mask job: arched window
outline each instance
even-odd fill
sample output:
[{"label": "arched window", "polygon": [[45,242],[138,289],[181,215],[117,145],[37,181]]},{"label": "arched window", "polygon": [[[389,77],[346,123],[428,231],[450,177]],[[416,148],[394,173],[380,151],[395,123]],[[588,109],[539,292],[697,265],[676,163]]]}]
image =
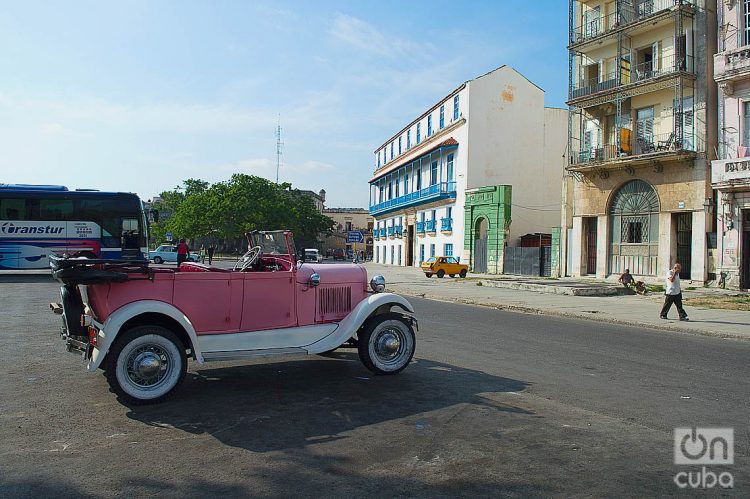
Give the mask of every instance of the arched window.
[{"label": "arched window", "polygon": [[621,187],[613,196],[609,212],[611,224],[610,273],[618,273],[628,269],[634,274],[649,275],[655,275],[658,252],[659,230],[658,220],[660,205],[657,193],[651,185],[641,180],[632,180]]}]

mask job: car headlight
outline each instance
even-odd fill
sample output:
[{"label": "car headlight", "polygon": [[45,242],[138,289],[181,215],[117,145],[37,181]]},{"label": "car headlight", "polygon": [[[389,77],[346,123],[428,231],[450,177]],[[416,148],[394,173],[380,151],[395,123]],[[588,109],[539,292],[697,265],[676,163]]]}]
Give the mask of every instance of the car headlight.
[{"label": "car headlight", "polygon": [[373,291],[377,293],[383,292],[385,289],[385,278],[381,275],[374,275],[370,281],[370,286]]}]

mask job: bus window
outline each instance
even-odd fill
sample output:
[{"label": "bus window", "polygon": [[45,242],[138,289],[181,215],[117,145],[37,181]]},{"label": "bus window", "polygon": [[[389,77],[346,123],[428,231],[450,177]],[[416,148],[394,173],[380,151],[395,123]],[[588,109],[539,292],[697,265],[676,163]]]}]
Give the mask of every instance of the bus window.
[{"label": "bus window", "polygon": [[0,220],[26,220],[26,214],[25,203],[23,199],[0,199]]},{"label": "bus window", "polygon": [[63,220],[69,220],[73,212],[73,204],[72,200],[60,199],[40,199],[40,213],[42,220],[56,221]]}]

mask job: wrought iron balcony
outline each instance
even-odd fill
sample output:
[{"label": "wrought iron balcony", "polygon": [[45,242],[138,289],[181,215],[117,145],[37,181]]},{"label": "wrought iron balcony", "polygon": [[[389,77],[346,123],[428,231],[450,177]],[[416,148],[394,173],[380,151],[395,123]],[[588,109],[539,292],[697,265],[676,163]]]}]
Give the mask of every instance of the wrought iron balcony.
[{"label": "wrought iron balcony", "polygon": [[370,206],[370,214],[380,214],[411,206],[443,199],[456,198],[456,191],[455,180],[448,182],[440,182],[422,189]]},{"label": "wrought iron balcony", "polygon": [[416,221],[416,231],[417,233],[424,234],[425,232],[425,226],[426,224],[427,223],[418,221],[417,223]]},{"label": "wrought iron balcony", "polygon": [[724,51],[714,55],[714,77],[717,82],[722,83],[729,83],[729,86],[723,85],[724,93],[730,95],[734,94],[731,85],[733,82],[750,78],[750,45],[746,45],[741,47]]},{"label": "wrought iron balcony", "polygon": [[387,228],[387,233],[388,237],[393,237],[395,234],[395,227],[393,226],[391,226]]},{"label": "wrought iron balcony", "polygon": [[692,134],[688,137],[678,140],[674,131],[661,134],[640,136],[634,137],[628,142],[620,144],[619,152],[616,144],[604,144],[596,147],[586,148],[573,152],[569,162],[569,168],[578,169],[584,169],[588,166],[595,166],[610,163],[620,163],[645,159],[653,159],[657,157],[683,155],[703,151],[702,143],[694,138]]},{"label": "wrought iron balcony", "polygon": [[425,223],[425,228],[426,232],[432,233],[436,232],[436,220],[427,220]]},{"label": "wrought iron balcony", "polygon": [[381,238],[385,238],[386,236],[386,229],[387,228],[383,227],[379,229],[380,237]]},{"label": "wrought iron balcony", "polygon": [[601,95],[625,88],[629,88],[682,74],[694,74],[693,56],[678,56],[670,55],[656,60],[635,65],[630,69],[624,69],[588,79],[581,79],[571,84],[570,95],[571,101],[581,100],[593,96]]},{"label": "wrought iron balcony", "polygon": [[395,233],[396,237],[401,237],[403,233],[403,229],[402,225],[399,225],[395,226]]},{"label": "wrought iron balcony", "polygon": [[379,229],[374,229],[373,232],[373,239],[378,240],[380,238],[379,235]]},{"label": "wrought iron balcony", "polygon": [[593,39],[607,33],[614,28],[617,27],[617,21],[618,17],[616,13],[612,13],[606,16],[602,16],[592,19],[587,19],[582,25],[576,26],[571,30],[571,36],[570,43],[574,44]]},{"label": "wrought iron balcony", "polygon": [[444,232],[452,231],[452,218],[442,218],[441,221],[441,231],[446,231]]}]

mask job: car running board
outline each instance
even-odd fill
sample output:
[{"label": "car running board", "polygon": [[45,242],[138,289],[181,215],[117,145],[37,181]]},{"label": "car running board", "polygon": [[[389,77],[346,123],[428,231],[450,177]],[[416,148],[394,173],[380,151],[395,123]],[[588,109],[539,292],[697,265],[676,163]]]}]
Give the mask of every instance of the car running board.
[{"label": "car running board", "polygon": [[271,349],[234,351],[203,352],[203,357],[205,362],[216,361],[242,360],[261,357],[287,355],[308,355],[308,351],[302,348],[275,348]]}]

